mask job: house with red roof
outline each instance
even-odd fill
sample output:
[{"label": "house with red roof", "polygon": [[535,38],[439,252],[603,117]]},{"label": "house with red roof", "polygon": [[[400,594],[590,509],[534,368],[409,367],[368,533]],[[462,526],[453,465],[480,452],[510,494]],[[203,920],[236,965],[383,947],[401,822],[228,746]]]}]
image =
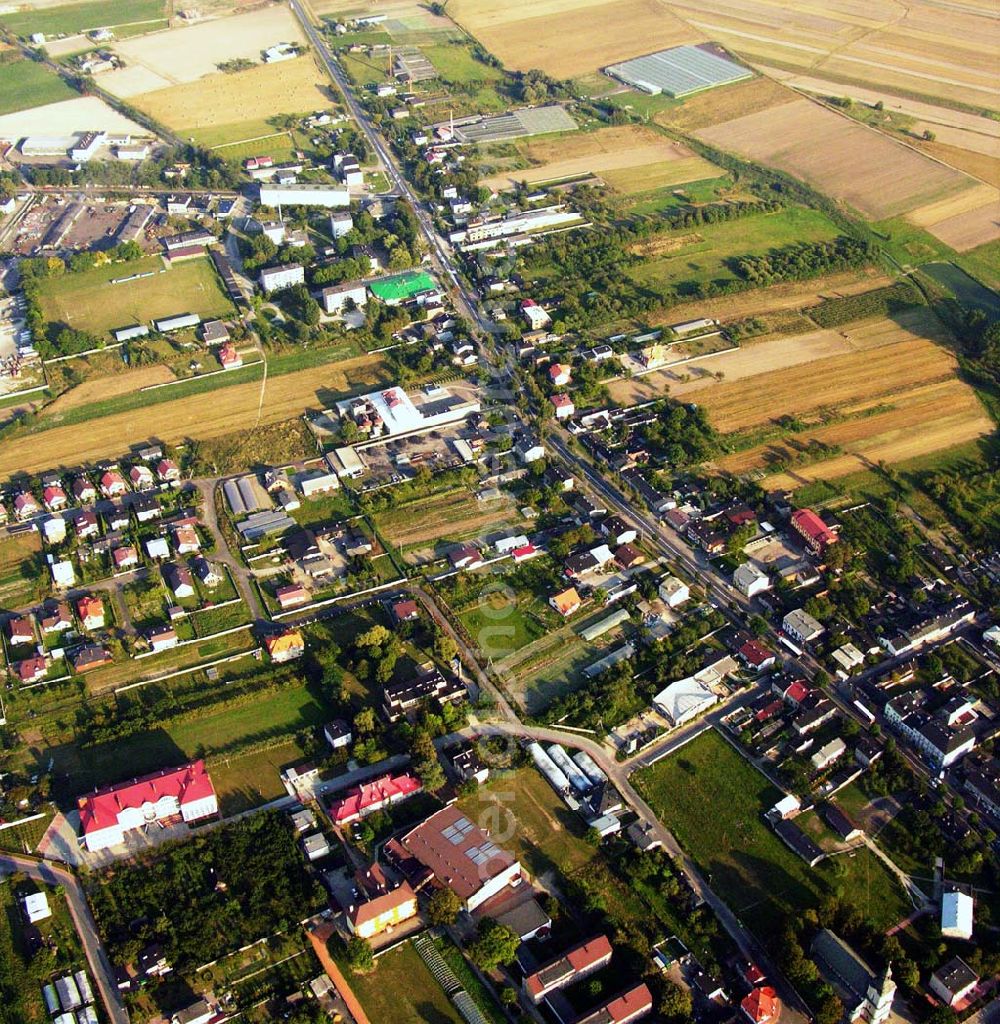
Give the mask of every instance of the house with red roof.
[{"label": "house with red roof", "polygon": [[275,597],[281,609],[286,610],[300,606],[309,602],[309,593],[301,584],[289,584],[277,588],[275,592]]},{"label": "house with red roof", "polygon": [[105,623],[105,612],[103,602],[98,596],[86,595],[78,599],[75,607],[83,628],[90,630],[103,628]]},{"label": "house with red roof", "polygon": [[135,490],[142,490],[152,487],[154,483],[153,471],[147,466],[143,464],[138,464],[131,467],[129,471],[129,478],[132,485]]},{"label": "house with red roof", "polygon": [[157,478],[162,482],[176,482],[180,477],[180,469],[172,459],[160,459],[156,467]]},{"label": "house with red roof", "polygon": [[11,618],[8,624],[8,633],[11,645],[16,645],[35,642],[35,634],[32,620],[29,615]]},{"label": "house with red roof", "polygon": [[575,407],[570,395],[563,393],[558,393],[551,396],[550,399],[557,419],[566,419],[574,415],[575,411]]},{"label": "house with red roof", "polygon": [[572,948],[563,954],[549,961],[523,979],[523,989],[536,1006],[548,995],[576,983],[605,966],[610,962],[613,953],[611,943],[605,935],[599,935]]},{"label": "house with red roof", "polygon": [[131,569],[137,566],[139,561],[137,549],[134,546],[126,545],[113,549],[112,554],[112,560],[117,571],[123,571]]},{"label": "house with red roof", "polygon": [[23,491],[14,496],[13,505],[15,515],[18,520],[23,521],[28,519],[40,513],[41,509],[36,499],[30,492]]},{"label": "house with red roof", "polygon": [[609,1000],[593,1008],[576,1019],[575,1024],[629,1024],[649,1014],[653,1008],[652,994],[645,983],[640,983],[631,988],[620,992]]},{"label": "house with red roof", "polygon": [[416,602],[411,599],[405,599],[395,602],[391,607],[392,616],[396,624],[401,624],[405,622],[416,621],[419,617],[419,609]]},{"label": "house with red roof", "polygon": [[218,815],[218,800],[203,760],[199,760],[175,769],[168,769],[116,786],[106,787],[78,800],[82,832],[88,851],[95,852],[124,843],[126,833],[154,823],[181,821],[189,824]]},{"label": "house with red roof", "polygon": [[776,660],[775,655],[772,651],[757,640],[751,639],[744,643],[738,650],[738,655],[747,667],[757,672],[761,672],[773,666]]},{"label": "house with red roof", "polygon": [[119,497],[125,494],[127,490],[127,486],[124,479],[121,474],[117,469],[109,469],[102,474],[99,482],[101,494],[106,498]]},{"label": "house with red roof", "polygon": [[219,360],[224,370],[240,368],[243,364],[242,358],[239,352],[231,342],[227,342],[222,345],[218,352]]},{"label": "house with red roof", "polygon": [[535,557],[541,553],[531,542],[513,549],[511,553],[513,560],[517,564]]},{"label": "house with red roof", "polygon": [[551,382],[554,386],[561,387],[567,385],[571,379],[571,367],[565,364],[555,363],[548,368],[548,375]]},{"label": "house with red roof", "polygon": [[330,817],[336,825],[345,825],[407,798],[423,788],[418,777],[406,773],[398,775],[386,775],[368,782],[363,783],[349,790],[341,797],[331,803],[329,807]]},{"label": "house with red roof", "polygon": [[753,1024],[770,1024],[771,1021],[776,1020],[780,1010],[780,1005],[776,992],[772,987],[764,985],[753,989],[741,1002],[741,1010],[744,1016]]},{"label": "house with red roof", "polygon": [[57,484],[52,484],[45,487],[43,491],[43,501],[47,509],[52,512],[59,511],[65,508],[68,503],[68,498],[63,488]]},{"label": "house with red roof", "polygon": [[837,534],[829,528],[817,514],[810,509],[798,509],[792,513],[790,521],[792,527],[803,540],[807,548],[815,555],[822,555],[827,547],[838,540]]},{"label": "house with red roof", "polygon": [[32,684],[38,682],[45,677],[48,667],[46,658],[42,656],[33,656],[17,663],[14,670],[20,684]]}]

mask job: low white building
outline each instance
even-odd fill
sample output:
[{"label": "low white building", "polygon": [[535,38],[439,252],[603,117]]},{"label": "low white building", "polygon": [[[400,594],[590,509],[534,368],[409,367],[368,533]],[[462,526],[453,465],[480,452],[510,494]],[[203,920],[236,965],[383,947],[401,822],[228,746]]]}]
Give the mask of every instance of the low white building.
[{"label": "low white building", "polygon": [[327,314],[339,314],[345,311],[350,300],[356,308],[363,308],[367,305],[368,297],[368,291],[364,284],[354,283],[327,287],[322,290],[321,297],[324,310]]},{"label": "low white building", "polygon": [[47,895],[43,892],[35,892],[22,897],[21,903],[25,918],[30,923],[36,923],[51,917],[51,910],[48,903]]},{"label": "low white building", "polygon": [[294,263],[261,270],[259,278],[260,285],[263,291],[268,294],[290,287],[305,283],[304,266]]},{"label": "low white building", "polygon": [[690,590],[688,585],[675,576],[669,576],[660,582],[658,592],[660,597],[669,608],[677,608],[690,599]]},{"label": "low white building", "polygon": [[697,716],[719,701],[719,697],[693,676],[669,684],[653,698],[653,702],[667,717],[675,727],[681,726]]},{"label": "low white building", "polygon": [[832,740],[817,751],[810,759],[815,770],[820,771],[828,767],[840,758],[846,751],[846,743],[839,737]]},{"label": "low white building", "polygon": [[752,563],[748,562],[738,566],[733,575],[733,586],[746,597],[750,598],[759,593],[767,591],[771,585],[768,575]]}]

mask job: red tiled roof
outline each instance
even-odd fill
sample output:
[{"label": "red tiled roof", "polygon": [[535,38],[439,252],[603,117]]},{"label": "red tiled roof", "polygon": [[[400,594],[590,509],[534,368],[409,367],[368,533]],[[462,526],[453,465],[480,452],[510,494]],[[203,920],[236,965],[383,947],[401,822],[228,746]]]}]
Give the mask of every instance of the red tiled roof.
[{"label": "red tiled roof", "polygon": [[[524,985],[528,992],[536,997],[549,988],[553,987],[554,968],[562,968],[563,972],[575,975],[611,956],[612,950],[611,944],[605,935],[600,935],[582,943],[563,954],[549,961],[532,974],[525,978]],[[558,988],[569,982],[565,981]]]},{"label": "red tiled roof", "polygon": [[753,989],[742,1001],[741,1007],[748,1017],[757,1024],[763,1024],[774,1016],[777,1009],[776,991],[768,985]]},{"label": "red tiled roof", "polygon": [[551,396],[550,400],[554,407],[561,408],[572,406],[573,404],[572,400],[568,394],[556,394]]},{"label": "red tiled roof", "polygon": [[768,660],[775,656],[767,647],[755,640],[748,640],[739,650],[739,652],[749,664],[758,667],[762,665]]},{"label": "red tiled roof", "polygon": [[119,811],[126,808],[138,808],[147,803],[154,803],[166,796],[175,796],[181,806],[198,801],[216,793],[202,759],[175,769],[168,769],[139,778],[119,786],[110,786],[79,799],[81,825],[85,835],[117,824]]},{"label": "red tiled roof", "polygon": [[818,543],[830,543],[836,540],[836,534],[831,531],[817,514],[810,509],[798,509],[792,513],[791,520],[797,530]]},{"label": "red tiled roof", "polygon": [[346,823],[368,812],[379,808],[394,798],[405,797],[422,789],[422,784],[418,778],[405,773],[397,776],[387,775],[349,790],[343,797],[330,803],[329,811],[334,823]]},{"label": "red tiled roof", "polygon": [[529,544],[513,549],[512,555],[515,560],[518,560],[530,557],[538,552],[532,543]]},{"label": "red tiled roof", "polygon": [[47,669],[46,658],[39,656],[35,656],[23,660],[17,664],[15,670],[18,677],[22,682],[31,682],[38,676],[44,674]]},{"label": "red tiled roof", "polygon": [[347,916],[356,928],[396,908],[401,907],[410,901],[415,899],[415,894],[409,883],[404,881],[400,887],[388,893],[376,897],[360,904],[348,911]]},{"label": "red tiled roof", "polygon": [[796,680],[786,690],[784,696],[788,699],[796,703],[800,703],[808,697],[811,691],[808,685],[800,680]]},{"label": "red tiled roof", "polygon": [[602,1006],[579,1018],[579,1024],[621,1024],[637,1019],[652,1009],[652,996],[649,989],[643,982],[638,985],[619,994]]}]

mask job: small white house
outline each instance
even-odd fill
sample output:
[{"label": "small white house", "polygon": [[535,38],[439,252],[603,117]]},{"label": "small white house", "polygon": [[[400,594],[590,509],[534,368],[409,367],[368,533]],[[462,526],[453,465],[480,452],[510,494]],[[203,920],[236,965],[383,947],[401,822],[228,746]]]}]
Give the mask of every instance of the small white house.
[{"label": "small white house", "polygon": [[64,589],[71,587],[75,584],[75,575],[72,563],[67,560],[53,563],[50,567],[53,583],[55,587]]},{"label": "small white house", "polygon": [[146,541],[146,548],[148,556],[154,560],[164,560],[170,557],[170,550],[168,542],[165,537],[156,537]]},{"label": "small white house", "polygon": [[660,597],[669,608],[677,608],[690,599],[690,590],[688,585],[675,576],[669,576],[660,582],[658,590]]},{"label": "small white house", "polygon": [[747,562],[737,567],[733,575],[733,586],[746,597],[750,598],[761,592],[767,591],[770,587],[770,581],[768,575],[751,563]]},{"label": "small white house", "polygon": [[47,896],[44,892],[35,892],[22,897],[22,906],[25,918],[30,923],[36,923],[50,917],[52,913],[48,903]]},{"label": "small white house", "polygon": [[66,520],[60,515],[54,515],[45,519],[42,524],[42,530],[45,541],[49,544],[58,544],[63,542],[66,537]]}]

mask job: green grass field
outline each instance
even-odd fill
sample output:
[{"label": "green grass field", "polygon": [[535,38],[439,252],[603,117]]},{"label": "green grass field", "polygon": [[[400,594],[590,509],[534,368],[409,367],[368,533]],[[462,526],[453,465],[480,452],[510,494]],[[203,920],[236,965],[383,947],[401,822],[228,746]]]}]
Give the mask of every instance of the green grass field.
[{"label": "green grass field", "polygon": [[374,1021],[391,1021],[395,1024],[461,1024],[462,1019],[415,949],[407,942],[378,957],[374,970],[366,975],[347,974],[350,985],[370,1019]]},{"label": "green grass field", "polygon": [[468,45],[462,42],[423,46],[420,51],[433,65],[435,69],[443,80],[455,84],[466,84],[472,82],[492,82],[501,81],[505,76],[501,69],[492,67],[476,59]]},{"label": "green grass field", "polygon": [[529,610],[536,600],[531,594],[516,594],[512,596],[505,590],[493,590],[484,593],[479,601],[458,615],[471,637],[479,646],[484,655],[490,658],[501,659],[533,642],[545,633],[545,625]]},{"label": "green grass field", "polygon": [[[115,328],[184,312],[196,313],[203,318],[222,317],[234,314],[234,308],[222,290],[214,269],[207,257],[189,260],[164,271],[161,257],[151,256],[129,264],[107,264],[79,273],[67,274],[45,280],[39,289],[42,311],[50,326],[60,324],[101,335]],[[154,276],[115,285],[111,280],[151,271]]]},{"label": "green grass field", "polygon": [[771,249],[799,242],[811,242],[835,238],[840,232],[831,220],[819,211],[800,207],[792,207],[778,212],[747,217],[736,220],[666,233],[662,238],[693,236],[698,237],[671,254],[644,261],[626,272],[632,280],[667,300],[671,298],[671,289],[681,283],[739,280],[738,276],[723,262],[728,258],[748,254],[762,254]]},{"label": "green grass field", "polygon": [[165,0],[91,0],[91,2],[66,4],[41,10],[12,13],[0,15],[0,25],[17,35],[26,36],[39,32],[49,36],[61,34],[71,34],[101,27],[109,27],[137,22],[164,19],[166,5]]},{"label": "green grass field", "polygon": [[475,823],[489,832],[496,843],[518,858],[530,873],[537,876],[550,870],[566,876],[591,863],[596,851],[582,838],[586,830],[583,820],[569,810],[540,773],[531,766],[514,771],[495,774],[473,794],[460,800],[458,805]]},{"label": "green grass field", "polygon": [[0,65],[0,115],[75,98],[78,94],[59,77],[40,64],[24,59]]},{"label": "green grass field", "polygon": [[909,907],[897,883],[868,851],[829,859],[811,869],[777,838],[761,818],[782,794],[719,735],[711,731],[686,746],[678,753],[632,776],[633,782],[665,824],[704,871],[710,885],[757,935],[765,939],[779,931],[786,917],[817,905],[831,891],[859,908],[874,928],[883,929],[905,916]]}]

